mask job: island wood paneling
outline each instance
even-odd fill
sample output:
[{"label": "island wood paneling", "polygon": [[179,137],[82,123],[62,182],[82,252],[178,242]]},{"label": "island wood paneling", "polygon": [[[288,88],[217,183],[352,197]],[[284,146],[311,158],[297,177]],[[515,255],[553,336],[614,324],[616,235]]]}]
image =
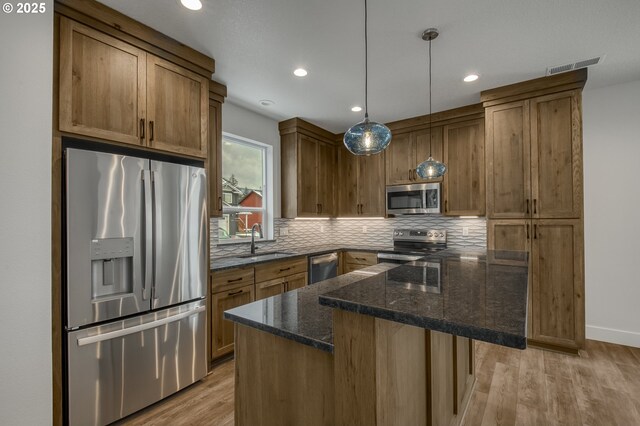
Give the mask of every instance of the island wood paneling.
[{"label": "island wood paneling", "polygon": [[[235,426],[271,426],[294,425],[317,426],[334,426],[334,370],[333,357],[330,353],[252,328],[236,323],[235,388]],[[210,422],[215,419],[206,419]]]}]

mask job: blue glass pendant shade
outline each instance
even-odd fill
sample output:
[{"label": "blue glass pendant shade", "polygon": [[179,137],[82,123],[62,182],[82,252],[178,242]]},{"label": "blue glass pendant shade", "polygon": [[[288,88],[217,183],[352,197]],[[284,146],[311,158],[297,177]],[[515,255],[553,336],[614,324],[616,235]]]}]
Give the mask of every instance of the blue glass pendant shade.
[{"label": "blue glass pendant shade", "polygon": [[352,153],[356,155],[370,155],[379,153],[386,149],[392,138],[391,131],[385,125],[370,121],[366,115],[364,120],[351,127],[344,135],[343,141],[347,149]]},{"label": "blue glass pendant shade", "polygon": [[436,178],[440,177],[444,175],[447,169],[446,165],[442,163],[435,160],[430,156],[427,160],[419,164],[416,169],[417,174],[422,178],[428,179],[429,178]]}]

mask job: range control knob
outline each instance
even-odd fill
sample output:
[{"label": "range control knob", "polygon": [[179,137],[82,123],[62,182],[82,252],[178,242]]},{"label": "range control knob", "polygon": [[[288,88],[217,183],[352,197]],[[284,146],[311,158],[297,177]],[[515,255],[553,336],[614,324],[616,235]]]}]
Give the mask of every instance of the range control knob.
[{"label": "range control knob", "polygon": [[402,236],[405,234],[403,232],[398,232],[400,233],[397,235]]},{"label": "range control knob", "polygon": [[432,232],[428,232],[427,235],[429,237],[433,237],[433,233]]}]

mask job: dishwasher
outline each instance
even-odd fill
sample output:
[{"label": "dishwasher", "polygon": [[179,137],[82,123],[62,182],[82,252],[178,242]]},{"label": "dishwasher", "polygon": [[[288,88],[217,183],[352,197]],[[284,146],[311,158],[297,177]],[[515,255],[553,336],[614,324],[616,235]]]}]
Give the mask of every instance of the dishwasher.
[{"label": "dishwasher", "polygon": [[332,253],[315,256],[311,256],[309,259],[309,284],[313,284],[337,276],[338,268],[338,255],[336,251]]}]

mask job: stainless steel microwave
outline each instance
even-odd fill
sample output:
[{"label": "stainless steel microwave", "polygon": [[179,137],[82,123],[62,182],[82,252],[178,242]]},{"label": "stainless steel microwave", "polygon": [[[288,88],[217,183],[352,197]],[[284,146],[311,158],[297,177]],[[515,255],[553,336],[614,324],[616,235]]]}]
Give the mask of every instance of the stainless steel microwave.
[{"label": "stainless steel microwave", "polygon": [[437,214],[441,213],[440,198],[440,193],[441,183],[425,183],[423,184],[395,185],[386,187],[386,208],[387,214],[395,215],[412,214]]}]

